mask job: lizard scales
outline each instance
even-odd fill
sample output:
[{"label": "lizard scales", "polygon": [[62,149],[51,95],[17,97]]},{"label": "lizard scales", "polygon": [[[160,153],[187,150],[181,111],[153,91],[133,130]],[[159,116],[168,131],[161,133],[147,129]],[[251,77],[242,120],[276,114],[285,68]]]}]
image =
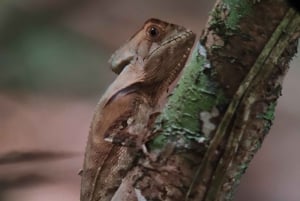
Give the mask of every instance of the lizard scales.
[{"label": "lizard scales", "polygon": [[110,201],[125,175],[135,163],[142,146],[151,136],[151,126],[155,118],[162,108],[184,66],[195,40],[195,34],[181,26],[169,23],[156,19],[150,19],[145,22],[143,27],[130,38],[128,42],[116,51],[112,56],[110,60],[113,71],[119,74],[103,95],[97,105],[91,125],[85,155],[81,186],[81,201]]}]

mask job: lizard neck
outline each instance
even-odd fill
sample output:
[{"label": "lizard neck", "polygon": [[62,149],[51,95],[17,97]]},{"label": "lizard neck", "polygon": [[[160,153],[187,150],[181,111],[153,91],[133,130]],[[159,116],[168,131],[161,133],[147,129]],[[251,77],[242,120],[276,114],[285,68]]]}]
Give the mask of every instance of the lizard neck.
[{"label": "lizard neck", "polygon": [[177,84],[179,79],[181,76],[183,68],[185,64],[186,60],[183,63],[182,61],[180,65],[177,64],[169,74],[169,76],[165,78],[165,79],[161,81],[157,81],[156,83],[140,83],[143,90],[141,90],[147,97],[149,101],[149,104],[152,106],[158,105],[158,107],[163,106],[167,100],[168,96],[173,92],[173,90]]}]

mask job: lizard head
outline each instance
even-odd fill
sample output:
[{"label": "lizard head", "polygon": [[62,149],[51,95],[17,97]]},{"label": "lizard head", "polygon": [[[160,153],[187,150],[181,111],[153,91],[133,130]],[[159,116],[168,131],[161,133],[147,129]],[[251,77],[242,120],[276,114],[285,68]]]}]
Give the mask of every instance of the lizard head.
[{"label": "lizard head", "polygon": [[174,70],[174,68],[181,70],[182,69],[192,47],[195,39],[195,34],[181,26],[169,23],[156,19],[150,19],[145,22],[144,26],[129,39],[127,43],[116,51],[112,56],[109,61],[111,63],[111,67],[114,72],[118,74],[126,67],[132,65],[140,66],[139,72],[143,72],[145,76],[143,80],[147,81],[164,80],[164,75]]}]

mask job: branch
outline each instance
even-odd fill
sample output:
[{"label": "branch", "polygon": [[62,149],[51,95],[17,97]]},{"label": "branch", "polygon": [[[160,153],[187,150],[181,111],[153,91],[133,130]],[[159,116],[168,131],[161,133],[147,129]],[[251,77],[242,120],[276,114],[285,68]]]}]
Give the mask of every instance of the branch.
[{"label": "branch", "polygon": [[273,121],[276,102],[281,93],[282,80],[288,68],[288,63],[296,51],[297,43],[300,33],[300,16],[281,1],[265,0],[255,4],[248,0],[218,0],[212,12],[207,27],[204,31],[194,51],[191,59],[176,89],[170,99],[162,115],[158,118],[154,131],[158,135],[148,144],[149,150],[149,155],[139,159],[138,163],[127,175],[112,200],[187,200],[204,201],[231,200],[234,191],[253,156],[259,148]]}]

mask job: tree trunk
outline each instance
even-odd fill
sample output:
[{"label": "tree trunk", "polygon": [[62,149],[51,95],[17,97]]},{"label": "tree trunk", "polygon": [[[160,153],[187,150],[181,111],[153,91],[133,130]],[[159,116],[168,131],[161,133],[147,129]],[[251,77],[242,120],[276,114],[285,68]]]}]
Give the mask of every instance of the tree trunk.
[{"label": "tree trunk", "polygon": [[296,52],[298,39],[300,32],[300,16],[283,1],[267,0],[258,1],[242,0],[218,0],[212,12],[206,28],[203,32],[180,81],[163,112],[157,120],[153,132],[157,136],[147,144],[149,155],[140,158],[138,164],[134,166],[123,180],[113,199],[114,201],[133,200],[206,201],[215,201],[232,200],[232,196],[239,182],[249,163],[262,143],[272,124],[276,102],[281,93],[281,86],[283,78],[288,69],[289,61]]}]

